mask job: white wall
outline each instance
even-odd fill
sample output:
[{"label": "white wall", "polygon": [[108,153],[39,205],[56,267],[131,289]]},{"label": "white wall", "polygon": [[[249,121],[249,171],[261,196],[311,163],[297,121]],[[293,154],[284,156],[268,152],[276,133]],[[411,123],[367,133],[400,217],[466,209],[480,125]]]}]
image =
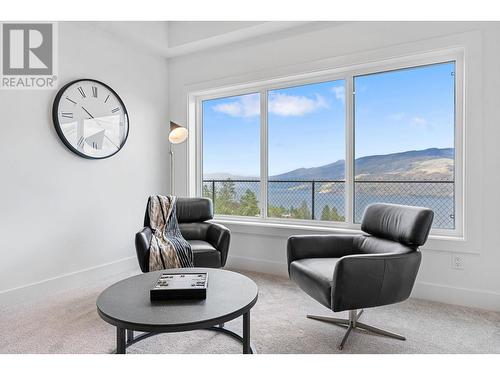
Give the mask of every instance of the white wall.
[{"label": "white wall", "polygon": [[[474,90],[467,110],[469,118],[474,120],[467,124],[469,139],[476,138],[467,150],[469,180],[467,188],[468,198],[475,203],[468,212],[468,222],[472,228],[468,234],[474,241],[441,241],[436,250],[424,250],[423,259],[414,296],[452,303],[469,305],[500,310],[500,233],[497,216],[500,209],[500,197],[497,192],[500,181],[499,167],[500,150],[497,146],[500,135],[500,118],[498,96],[500,85],[500,46],[498,42],[500,31],[500,23],[435,22],[415,23],[388,23],[361,22],[336,25],[330,28],[313,29],[298,35],[270,36],[191,55],[171,59],[169,67],[170,111],[172,118],[187,124],[187,93],[198,87],[208,88],[210,81],[228,84],[238,84],[257,79],[272,78],[295,70],[294,66],[314,61],[391,48],[403,52],[407,43],[419,43],[424,46],[430,40],[471,32],[478,33],[478,38],[468,61],[474,61],[474,69],[468,72],[476,78],[471,86]],[[233,231],[229,262],[230,266],[281,273],[285,270],[286,240],[290,233],[305,233],[305,230],[296,230],[229,225]],[[175,191],[179,194],[188,194],[187,179],[187,144],[178,148],[177,154]],[[465,269],[461,271],[451,270],[451,256],[454,251],[463,251]]]},{"label": "white wall", "polygon": [[[59,23],[59,85],[80,78],[92,78],[103,81],[116,90],[126,105],[130,119],[130,133],[124,148],[112,158],[101,160],[86,160],[71,153],[62,143],[55,132],[51,117],[52,103],[57,91],[26,90],[22,91],[0,91],[0,213],[1,260],[0,265],[0,293],[26,285],[111,263],[114,267],[103,268],[103,273],[137,266],[134,247],[134,233],[141,228],[147,195],[168,192],[168,144],[167,140],[168,108],[168,64],[166,60],[122,40],[90,23]],[[52,282],[54,287],[66,280]]]}]

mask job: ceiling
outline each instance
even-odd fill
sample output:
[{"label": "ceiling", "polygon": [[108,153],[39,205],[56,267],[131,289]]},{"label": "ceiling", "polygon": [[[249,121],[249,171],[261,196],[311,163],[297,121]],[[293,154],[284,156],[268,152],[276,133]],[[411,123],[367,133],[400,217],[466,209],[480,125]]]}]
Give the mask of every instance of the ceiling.
[{"label": "ceiling", "polygon": [[315,28],[320,27],[330,27],[340,22],[279,21],[151,21],[147,22],[137,21],[111,21],[109,22],[89,22],[94,26],[120,39],[144,48],[168,58],[176,57],[230,44],[275,33],[302,29],[306,26]]}]

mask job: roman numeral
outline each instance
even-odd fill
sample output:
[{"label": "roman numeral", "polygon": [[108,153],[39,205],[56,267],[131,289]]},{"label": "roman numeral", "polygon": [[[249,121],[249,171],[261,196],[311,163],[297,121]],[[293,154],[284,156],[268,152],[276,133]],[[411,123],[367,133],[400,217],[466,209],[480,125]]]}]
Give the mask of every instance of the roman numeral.
[{"label": "roman numeral", "polygon": [[82,87],[78,87],[78,91],[79,91],[82,97],[82,98],[86,98],[86,96],[84,91]]},{"label": "roman numeral", "polygon": [[80,137],[77,143],[78,147],[83,147],[84,141],[84,137],[82,137],[84,136]]},{"label": "roman numeral", "polygon": [[71,112],[63,112],[61,113],[62,117],[69,118],[73,118],[73,113]]},{"label": "roman numeral", "polygon": [[105,100],[104,102],[105,104],[108,100],[110,96],[111,95],[108,95]]},{"label": "roman numeral", "polygon": [[96,148],[97,150],[98,146],[96,142],[92,142],[92,146],[95,150]]},{"label": "roman numeral", "polygon": [[93,86],[92,87],[92,94],[94,98],[97,98],[98,94],[97,94],[98,92],[97,87]]},{"label": "roman numeral", "polygon": [[67,100],[73,103],[73,104],[77,104],[77,103],[68,97],[66,97],[66,101]]},{"label": "roman numeral", "polygon": [[121,108],[117,107],[115,108],[110,112],[114,113],[118,112],[120,109]]}]

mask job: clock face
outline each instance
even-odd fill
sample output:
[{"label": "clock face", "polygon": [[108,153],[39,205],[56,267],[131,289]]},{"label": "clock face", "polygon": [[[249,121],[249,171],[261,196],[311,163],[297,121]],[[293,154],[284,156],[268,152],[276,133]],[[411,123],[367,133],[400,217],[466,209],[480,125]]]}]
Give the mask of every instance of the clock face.
[{"label": "clock face", "polygon": [[127,138],[129,129],[128,116],[125,106],[117,94],[109,86],[94,80],[84,79],[71,82],[63,87],[56,96],[53,108],[53,118],[57,133],[68,148],[75,153],[83,157],[97,159],[106,158],[118,152],[123,146]]}]

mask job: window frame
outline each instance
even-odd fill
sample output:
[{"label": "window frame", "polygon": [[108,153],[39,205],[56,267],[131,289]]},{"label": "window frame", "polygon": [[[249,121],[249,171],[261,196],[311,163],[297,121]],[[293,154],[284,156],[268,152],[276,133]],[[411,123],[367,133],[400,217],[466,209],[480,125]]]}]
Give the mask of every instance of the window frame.
[{"label": "window frame", "polygon": [[[189,154],[195,156],[195,171],[190,171],[191,180],[196,182],[190,191],[197,196],[201,196],[203,180],[203,146],[202,101],[255,93],[260,93],[260,194],[259,199],[261,210],[260,217],[250,217],[231,215],[215,215],[217,220],[239,223],[246,222],[255,224],[260,223],[299,227],[350,230],[360,231],[361,225],[354,223],[354,147],[355,143],[354,132],[354,99],[353,86],[355,76],[374,74],[450,62],[455,62],[455,118],[454,141],[455,154],[454,167],[454,181],[455,229],[432,228],[431,234],[435,236],[463,238],[465,225],[463,212],[465,204],[464,189],[464,109],[465,105],[464,72],[464,49],[450,49],[391,59],[308,72],[235,85],[225,86],[188,94],[189,100],[188,114],[195,131],[195,141]],[[329,222],[317,220],[310,220],[275,218],[267,216],[268,202],[268,124],[267,101],[269,91],[336,80],[345,80],[345,111],[345,222]]]}]

